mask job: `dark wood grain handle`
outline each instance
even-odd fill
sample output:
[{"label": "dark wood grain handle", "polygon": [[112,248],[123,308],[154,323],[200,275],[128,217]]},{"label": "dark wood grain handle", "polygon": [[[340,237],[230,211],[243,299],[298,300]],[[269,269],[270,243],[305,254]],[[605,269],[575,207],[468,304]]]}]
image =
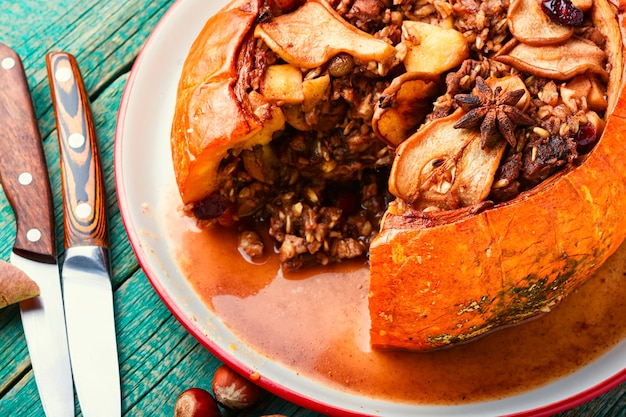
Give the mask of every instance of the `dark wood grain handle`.
[{"label": "dark wood grain handle", "polygon": [[30,259],[51,263],[56,262],[54,216],[51,189],[45,156],[27,81],[21,61],[17,53],[7,46],[0,43],[0,180],[9,201],[14,211],[17,223],[16,238],[13,249],[15,253]]},{"label": "dark wood grain handle", "polygon": [[47,55],[47,66],[52,98],[56,116],[60,153],[64,210],[65,248],[81,246],[93,246],[108,247],[108,235],[106,217],[103,179],[94,126],[89,102],[77,63],[72,55],[62,52],[52,52]]}]

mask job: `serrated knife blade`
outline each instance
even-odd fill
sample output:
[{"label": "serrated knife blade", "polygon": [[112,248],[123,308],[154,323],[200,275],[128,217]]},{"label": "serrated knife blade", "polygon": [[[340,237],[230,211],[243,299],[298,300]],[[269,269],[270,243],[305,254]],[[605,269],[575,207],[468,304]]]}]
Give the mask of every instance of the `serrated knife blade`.
[{"label": "serrated knife blade", "polygon": [[45,414],[49,417],[61,417],[74,416],[74,396],[60,281],[56,255],[53,203],[47,166],[29,88],[20,58],[14,50],[0,43],[0,180],[15,214],[17,225],[16,238],[9,261],[23,271],[40,286],[40,296],[20,302],[20,309],[23,326],[36,383]]},{"label": "serrated knife blade", "polygon": [[109,266],[109,249],[103,178],[90,106],[75,57],[65,52],[52,52],[47,55],[48,76],[56,118],[60,152],[63,195],[65,244],[65,255],[62,269],[63,291],[71,361],[77,395],[83,416],[88,417],[112,417],[121,415],[121,396],[112,289]]}]

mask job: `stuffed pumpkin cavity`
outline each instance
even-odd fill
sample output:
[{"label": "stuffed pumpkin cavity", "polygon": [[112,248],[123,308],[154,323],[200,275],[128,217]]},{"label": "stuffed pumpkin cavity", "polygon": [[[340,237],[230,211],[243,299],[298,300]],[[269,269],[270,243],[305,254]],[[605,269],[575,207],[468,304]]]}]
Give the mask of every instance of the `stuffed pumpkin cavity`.
[{"label": "stuffed pumpkin cavity", "polygon": [[372,347],[428,350],[452,345],[548,311],[596,270],[626,237],[624,160],[625,103],[621,93],[623,81],[622,26],[618,8],[606,0],[561,1],[575,12],[565,21],[538,0],[491,0],[461,3],[375,0],[234,0],[209,20],[192,46],[181,75],[172,130],[172,153],[177,182],[186,210],[203,224],[214,227],[237,225],[242,249],[252,258],[265,251],[261,229],[267,229],[285,266],[292,268],[369,256],[370,274],[369,302]]}]

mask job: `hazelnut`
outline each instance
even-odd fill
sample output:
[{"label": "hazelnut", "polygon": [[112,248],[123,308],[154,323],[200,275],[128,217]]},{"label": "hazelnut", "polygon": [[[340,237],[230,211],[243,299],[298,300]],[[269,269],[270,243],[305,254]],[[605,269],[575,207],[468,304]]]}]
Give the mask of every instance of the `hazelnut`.
[{"label": "hazelnut", "polygon": [[229,409],[238,410],[246,408],[254,404],[259,399],[261,392],[260,388],[235,372],[223,364],[215,372],[212,383],[212,387],[215,397],[219,404]]},{"label": "hazelnut", "polygon": [[190,388],[181,393],[178,397],[175,404],[174,417],[220,417],[221,415],[217,402],[209,392],[200,388]]}]

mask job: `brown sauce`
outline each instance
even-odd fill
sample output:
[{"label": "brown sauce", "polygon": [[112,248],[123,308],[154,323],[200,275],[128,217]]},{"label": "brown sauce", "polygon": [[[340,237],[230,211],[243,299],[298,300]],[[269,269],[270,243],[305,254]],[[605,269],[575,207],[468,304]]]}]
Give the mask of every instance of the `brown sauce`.
[{"label": "brown sauce", "polygon": [[471,342],[443,350],[426,353],[375,351],[369,348],[367,297],[368,270],[363,262],[286,274],[282,273],[275,255],[253,264],[237,252],[237,235],[224,229],[198,231],[189,219],[171,216],[177,209],[164,206],[163,214],[177,258],[189,281],[204,301],[235,333],[265,356],[294,368],[300,374],[339,389],[369,397],[416,404],[457,404],[502,398],[538,387],[568,374],[593,361],[626,336],[626,287],[623,283],[626,267],[626,244],[622,247],[595,275],[548,314],[516,326],[503,329]]}]

